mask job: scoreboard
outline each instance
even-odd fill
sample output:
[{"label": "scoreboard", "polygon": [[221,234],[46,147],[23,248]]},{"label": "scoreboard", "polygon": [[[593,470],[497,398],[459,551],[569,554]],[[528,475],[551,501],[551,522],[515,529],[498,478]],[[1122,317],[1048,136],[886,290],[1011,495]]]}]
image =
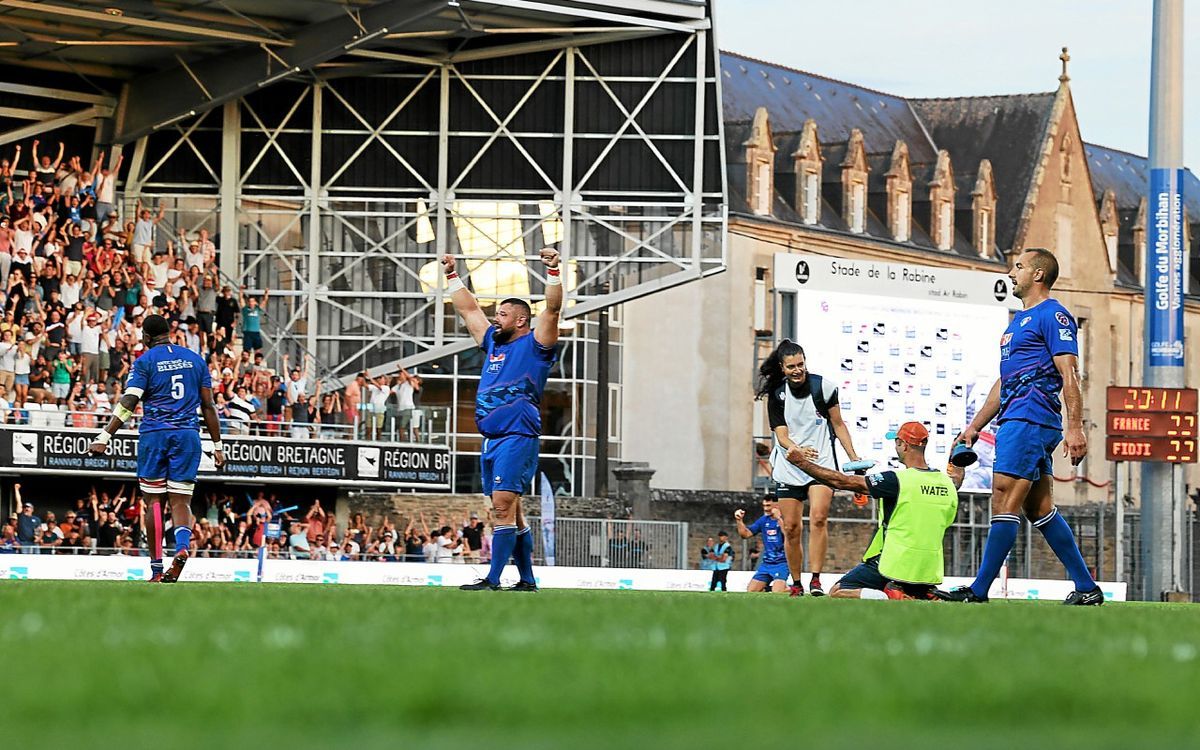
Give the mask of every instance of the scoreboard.
[{"label": "scoreboard", "polygon": [[1107,389],[1106,444],[1108,461],[1144,461],[1178,463],[1195,463],[1198,459],[1198,393],[1196,389],[1185,389],[1113,386]]}]

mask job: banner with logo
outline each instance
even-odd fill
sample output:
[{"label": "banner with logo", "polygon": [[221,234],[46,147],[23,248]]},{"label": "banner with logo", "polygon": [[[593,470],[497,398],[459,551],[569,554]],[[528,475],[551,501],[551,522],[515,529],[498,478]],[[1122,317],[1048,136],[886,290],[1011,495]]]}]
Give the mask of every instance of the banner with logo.
[{"label": "banner with logo", "polygon": [[[211,441],[204,437],[199,478],[232,479],[268,483],[308,483],[429,490],[449,490],[450,449],[443,446],[367,443],[332,440],[299,440],[280,438],[224,436],[226,466],[218,472],[213,462]],[[0,425],[0,473],[30,474],[102,475],[110,477],[137,476],[137,433],[123,431],[114,436],[105,455],[89,452],[96,430]]]},{"label": "banner with logo", "polygon": [[541,525],[543,547],[543,557],[547,566],[555,566],[555,498],[551,483],[545,473],[540,473]]},{"label": "banner with logo", "polygon": [[[485,565],[353,561],[266,560],[262,583],[353,584],[454,587],[475,581],[488,573]],[[540,588],[557,589],[685,591],[708,591],[712,572],[700,570],[643,569],[534,566],[535,578]],[[0,555],[0,580],[44,579],[65,580],[146,581],[150,575],[149,558],[122,556],[26,555]],[[183,572],[180,582],[201,581],[251,584],[254,580],[255,559],[191,558]],[[1070,580],[1007,579],[1007,598],[1063,600],[1074,588]],[[1126,583],[1099,582],[1107,600],[1125,601],[1127,592]],[[731,571],[728,578],[729,592],[745,591],[753,571]],[[970,584],[970,578],[946,578],[943,588]],[[516,572],[511,566],[500,582],[507,587],[517,582]],[[991,599],[1006,598],[998,580],[990,592]]]},{"label": "banner with logo", "polygon": [[1183,169],[1151,169],[1150,186],[1146,270],[1146,295],[1148,308],[1146,317],[1148,362],[1151,366],[1184,367],[1184,328]]},{"label": "banner with logo", "polygon": [[[784,253],[774,256],[775,286],[779,292],[794,294],[794,319],[782,329],[794,331],[805,351],[808,369],[838,387],[838,402],[858,454],[894,468],[895,451],[885,435],[909,420],[923,423],[931,434],[928,453],[932,466],[946,465],[954,439],[982,407],[997,377],[1011,312],[1022,310],[1022,303],[1012,295],[1006,274],[918,265]],[[968,492],[991,492],[995,436],[988,427],[975,447],[980,459],[967,470],[962,489]]]}]

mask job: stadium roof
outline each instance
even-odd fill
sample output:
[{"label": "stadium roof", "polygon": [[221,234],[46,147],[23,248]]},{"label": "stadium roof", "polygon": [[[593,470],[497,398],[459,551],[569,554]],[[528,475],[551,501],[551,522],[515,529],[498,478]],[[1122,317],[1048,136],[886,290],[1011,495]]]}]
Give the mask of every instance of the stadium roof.
[{"label": "stadium roof", "polygon": [[[113,141],[125,142],[171,122],[201,112],[253,90],[290,76],[364,75],[402,67],[437,65],[657,34],[708,28],[709,10],[706,0],[261,0],[0,0],[0,91],[12,96],[57,99],[91,104],[89,109],[54,114],[74,115],[78,121],[116,114]],[[8,100],[7,117],[40,111]]]}]

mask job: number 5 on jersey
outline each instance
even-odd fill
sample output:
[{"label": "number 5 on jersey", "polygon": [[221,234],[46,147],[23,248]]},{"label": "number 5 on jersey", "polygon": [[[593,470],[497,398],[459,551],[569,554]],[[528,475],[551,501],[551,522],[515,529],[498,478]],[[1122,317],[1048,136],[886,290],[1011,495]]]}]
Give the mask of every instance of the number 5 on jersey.
[{"label": "number 5 on jersey", "polygon": [[171,376],[171,395],[174,400],[179,400],[185,397],[185,388],[182,374],[176,374]]}]

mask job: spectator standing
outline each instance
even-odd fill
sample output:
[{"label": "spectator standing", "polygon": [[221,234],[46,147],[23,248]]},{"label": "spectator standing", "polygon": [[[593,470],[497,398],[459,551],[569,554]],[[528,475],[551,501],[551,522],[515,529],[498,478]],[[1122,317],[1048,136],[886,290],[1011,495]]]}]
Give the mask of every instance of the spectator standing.
[{"label": "spectator standing", "polygon": [[[239,290],[239,302],[241,306],[243,350],[257,351],[263,348],[263,342],[261,332],[261,318],[262,312],[259,299],[253,296],[248,296],[244,293],[246,288],[243,284]],[[261,302],[264,306],[269,298],[270,290],[264,288]]]},{"label": "spectator standing", "polygon": [[39,554],[39,544],[44,525],[42,519],[35,514],[33,502],[23,501],[20,490],[21,485],[17,482],[13,487],[16,503],[23,509],[17,519],[16,537],[24,552],[32,554]]},{"label": "spectator standing", "polygon": [[152,249],[154,244],[154,232],[157,225],[165,216],[165,204],[160,204],[157,214],[152,216],[150,209],[144,208],[139,197],[137,204],[138,221],[135,225],[132,241],[132,254],[133,260],[139,267],[150,262]]},{"label": "spectator standing", "polygon": [[734,551],[728,540],[728,534],[722,530],[718,535],[718,540],[710,555],[714,565],[712,580],[710,584],[710,591],[714,591],[719,586],[722,591],[728,592],[727,576],[734,559]]},{"label": "spectator standing", "polygon": [[466,544],[466,549],[463,554],[463,560],[468,563],[480,563],[480,552],[483,546],[484,527],[476,513],[470,513],[469,522],[462,527],[462,536]]}]

